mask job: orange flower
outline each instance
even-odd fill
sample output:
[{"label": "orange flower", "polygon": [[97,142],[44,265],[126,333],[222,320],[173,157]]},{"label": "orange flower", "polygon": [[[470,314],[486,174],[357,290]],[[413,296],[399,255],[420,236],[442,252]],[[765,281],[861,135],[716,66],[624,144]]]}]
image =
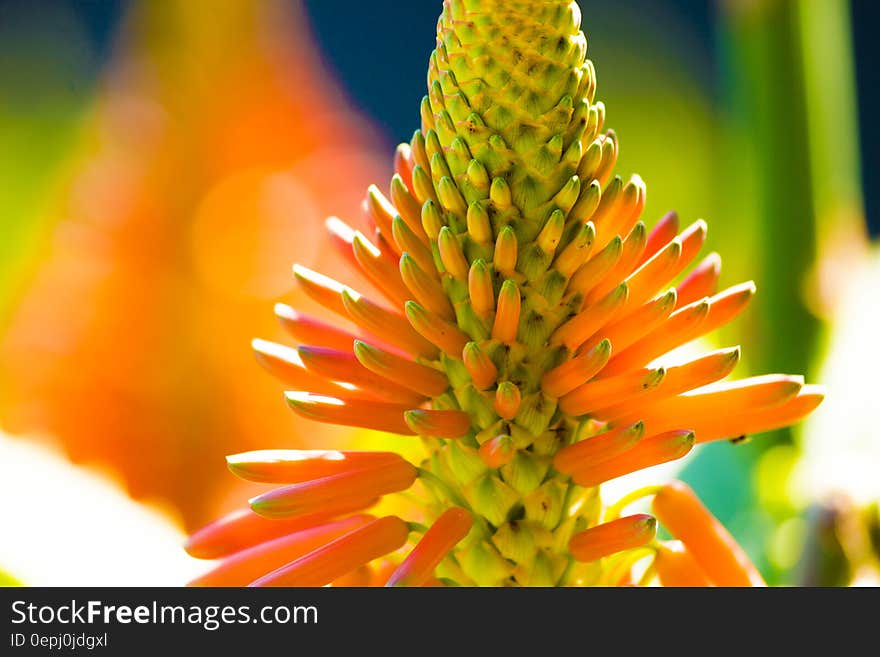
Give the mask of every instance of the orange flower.
[{"label": "orange flower", "polygon": [[[675,214],[666,215],[650,232],[639,219],[647,190],[640,178],[612,177],[618,149],[615,133],[603,130],[605,108],[595,100],[595,70],[586,57],[576,4],[561,0],[514,3],[486,0],[478,13],[468,3],[446,2],[438,26],[438,45],[429,63],[429,93],[422,103],[422,129],[397,150],[389,199],[375,187],[368,189],[361,232],[332,221],[335,242],[353,272],[374,285],[376,296],[302,267],[293,268],[298,282],[312,298],[354,328],[315,330],[317,322],[284,307],[278,312],[295,339],[308,344],[297,349],[258,343],[266,367],[300,390],[287,393],[293,410],[313,420],[419,437],[427,455],[415,466],[403,461],[345,464],[293,452],[260,461],[258,456],[234,457],[237,474],[312,473],[314,477],[252,499],[254,512],[286,520],[313,512],[329,500],[354,502],[380,496],[410,509],[360,526],[303,556],[292,547],[289,563],[254,581],[254,585],[431,584],[548,586],[628,582],[641,558],[655,554],[660,563],[643,571],[664,581],[695,582],[700,571],[714,584],[760,583],[739,549],[708,514],[676,486],[663,488],[654,499],[657,518],[644,514],[619,518],[618,505],[604,506],[598,486],[611,479],[686,455],[695,443],[771,428],[801,418],[817,404],[822,394],[796,377],[777,375],[720,383],[739,361],[739,348],[722,349],[684,363],[664,362],[666,353],[725,324],[743,310],[755,289],[751,282],[716,293],[720,262],[713,254],[687,274],[705,239],[707,226],[701,220],[679,232]],[[686,573],[654,539],[658,520],[680,539],[699,566]],[[382,582],[378,563],[401,564]],[[237,559],[235,553],[217,566],[221,572]]]}]

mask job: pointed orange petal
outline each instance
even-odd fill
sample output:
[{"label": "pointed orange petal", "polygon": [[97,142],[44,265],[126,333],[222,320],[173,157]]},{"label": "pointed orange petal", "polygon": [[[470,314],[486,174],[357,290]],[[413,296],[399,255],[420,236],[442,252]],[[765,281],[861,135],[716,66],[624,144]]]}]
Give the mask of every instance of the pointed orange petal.
[{"label": "pointed orange petal", "polygon": [[629,289],[629,297],[627,303],[627,309],[634,311],[642,304],[658,293],[674,276],[682,251],[682,243],[676,238],[627,277],[626,281]]},{"label": "pointed orange petal", "polygon": [[684,544],[704,573],[718,586],[765,586],[764,581],[745,553],[727,531],[700,501],[691,489],[683,482],[674,482],[664,486],[654,497],[652,508],[659,522]]},{"label": "pointed orange petal", "polygon": [[584,487],[591,487],[630,473],[684,457],[692,448],[695,441],[694,432],[686,430],[676,430],[644,438],[634,447],[615,457],[591,466],[575,470],[571,476],[576,483]]},{"label": "pointed orange petal", "polygon": [[309,587],[323,586],[357,568],[362,565],[396,550],[404,545],[408,537],[409,530],[407,524],[395,516],[386,516],[341,536],[333,541],[254,581],[249,586],[260,587],[264,586]]},{"label": "pointed orange petal", "polygon": [[651,431],[661,431],[685,424],[693,427],[696,421],[706,418],[716,418],[722,419],[741,413],[771,408],[795,397],[804,384],[801,376],[771,374],[734,381],[721,382],[702,388],[698,391],[679,395],[641,406],[630,415],[622,418],[623,423],[642,418]]},{"label": "pointed orange petal", "polygon": [[437,353],[436,347],[427,341],[415,331],[407,320],[397,313],[382,307],[350,289],[345,289],[341,295],[345,310],[354,322],[371,333],[376,335],[381,339],[412,355],[433,358]]},{"label": "pointed orange petal", "polygon": [[299,389],[306,389],[316,393],[333,395],[348,393],[344,388],[326,379],[307,370],[299,355],[297,350],[275,343],[255,338],[252,342],[252,347],[257,361],[269,372],[287,386]]},{"label": "pointed orange petal", "polygon": [[781,404],[767,408],[749,409],[739,413],[721,416],[707,416],[696,419],[693,424],[697,433],[697,442],[702,443],[727,438],[734,438],[773,430],[792,425],[810,414],[824,400],[824,391],[820,386],[805,385],[795,397]]},{"label": "pointed orange petal", "polygon": [[471,428],[471,421],[469,415],[465,412],[453,410],[439,410],[416,409],[405,411],[404,416],[406,423],[410,429],[419,435],[453,439],[462,437],[468,434]]},{"label": "pointed orange petal", "polygon": [[410,293],[404,283],[398,270],[397,259],[391,252],[385,240],[380,240],[380,245],[375,245],[371,242],[360,232],[353,232],[351,248],[357,269],[363,272],[367,279],[394,305],[401,305],[411,297]]},{"label": "pointed orange petal", "polygon": [[626,284],[622,283],[595,304],[587,307],[556,329],[550,339],[553,344],[564,344],[569,350],[574,351],[611,320],[625,303],[628,292]]},{"label": "pointed orange petal", "polygon": [[481,445],[479,449],[479,455],[483,461],[488,467],[497,469],[510,462],[513,458],[516,452],[510,436],[502,434],[494,437],[488,440]]},{"label": "pointed orange petal", "polygon": [[403,178],[400,175],[392,177],[390,189],[391,199],[400,216],[410,229],[414,235],[424,243],[427,244],[428,240],[423,228],[421,220],[421,210],[422,204],[418,202],[410,192]]},{"label": "pointed orange petal", "polygon": [[678,295],[678,307],[683,307],[705,297],[714,295],[717,291],[717,286],[721,269],[721,259],[719,254],[713,252],[703,259],[677,287]]},{"label": "pointed orange petal", "polygon": [[559,408],[565,413],[576,416],[587,414],[594,409],[599,409],[619,403],[625,399],[638,397],[643,395],[653,388],[662,384],[666,371],[662,368],[648,370],[641,370],[619,376],[586,383],[559,399]]},{"label": "pointed orange petal", "polygon": [[404,143],[400,143],[395,151],[394,162],[394,169],[406,186],[408,190],[412,191],[412,169],[414,165],[413,158],[413,153],[410,144]]},{"label": "pointed orange petal", "polygon": [[317,450],[259,450],[226,456],[227,465],[232,472],[243,479],[256,482],[271,483],[296,483],[388,463],[398,463],[405,460],[400,456],[392,452]]},{"label": "pointed orange petal", "polygon": [[417,474],[416,468],[401,458],[400,461],[374,464],[359,469],[274,489],[251,499],[249,503],[255,512],[268,517],[281,517],[304,513],[319,509],[326,504],[341,500],[352,500],[373,498],[407,489],[415,481]]},{"label": "pointed orange petal", "polygon": [[374,520],[372,516],[362,514],[331,522],[280,537],[238,552],[228,557],[210,571],[190,582],[188,586],[216,587],[220,586],[233,587],[245,586],[259,577],[323,546],[335,539]]},{"label": "pointed orange petal", "polygon": [[512,344],[516,342],[519,325],[521,309],[521,298],[519,289],[513,280],[507,278],[502,285],[498,296],[496,312],[491,337],[505,344]]},{"label": "pointed orange petal", "polygon": [[731,372],[739,361],[740,351],[738,346],[713,352],[677,366],[666,367],[666,375],[663,385],[634,400],[627,400],[618,405],[594,411],[594,417],[609,422],[638,414],[642,408],[657,401],[701,387],[724,378]]},{"label": "pointed orange petal", "polygon": [[621,257],[602,279],[585,297],[585,303],[590,304],[594,303],[607,294],[628,277],[632,272],[636,264],[644,251],[646,239],[646,230],[644,224],[639,222],[625,239],[622,246]]},{"label": "pointed orange petal", "polygon": [[548,397],[559,398],[585,383],[603,368],[610,358],[612,347],[610,340],[603,340],[591,349],[585,350],[579,355],[549,371],[542,377],[541,386],[543,391]]},{"label": "pointed orange petal", "polygon": [[678,214],[674,211],[670,211],[659,220],[651,230],[647,237],[645,249],[636,266],[641,266],[663,248],[677,236],[679,228],[679,219]]},{"label": "pointed orange petal", "polygon": [[604,327],[582,345],[581,349],[591,349],[603,340],[608,340],[617,348],[624,350],[657,328],[669,317],[675,306],[676,298],[676,291],[672,289],[666,293],[644,304],[629,314]]},{"label": "pointed orange petal", "polygon": [[680,234],[678,238],[682,246],[680,258],[672,270],[671,277],[676,277],[690,265],[699,253],[705,242],[708,230],[708,226],[704,220],[700,219],[693,223]]},{"label": "pointed orange petal", "polygon": [[329,348],[310,345],[303,345],[297,350],[305,366],[308,370],[329,380],[345,382],[372,393],[378,397],[404,405],[417,406],[426,400],[425,396],[392,382],[364,367],[351,351],[342,351]]},{"label": "pointed orange petal", "polygon": [[332,216],[325,219],[325,226],[331,239],[331,242],[336,250],[350,266],[356,270],[358,269],[358,264],[354,256],[352,248],[352,244],[355,232],[356,231],[338,217]]},{"label": "pointed orange petal", "polygon": [[352,426],[412,436],[412,432],[404,421],[403,414],[409,407],[404,405],[348,398],[317,395],[306,392],[290,391],[285,393],[286,400],[293,410],[302,416],[317,421],[345,426]]},{"label": "pointed orange petal", "polygon": [[554,457],[553,464],[556,469],[565,474],[570,474],[579,469],[592,466],[615,457],[632,448],[643,438],[645,428],[643,423],[639,422],[631,425],[611,430],[579,441],[560,450]]},{"label": "pointed orange petal", "polygon": [[382,193],[376,185],[369,185],[367,192],[367,196],[365,200],[365,208],[381,236],[390,244],[394,246],[392,223],[397,212],[393,205]]},{"label": "pointed orange petal", "polygon": [[406,223],[401,218],[396,218],[393,223],[393,237],[401,253],[408,253],[418,264],[424,273],[439,280],[439,276],[437,270],[431,250],[415,235]]},{"label": "pointed orange petal", "polygon": [[402,382],[409,388],[428,397],[437,397],[447,390],[450,384],[446,376],[443,372],[378,348],[360,340],[356,340],[354,344],[355,355],[360,363],[365,367],[378,375],[390,380]]},{"label": "pointed orange petal", "polygon": [[520,390],[516,385],[509,381],[503,381],[497,386],[494,402],[494,409],[499,416],[506,420],[511,420],[517,415],[522,399]]},{"label": "pointed orange petal", "polygon": [[484,318],[488,317],[495,308],[495,304],[494,291],[492,281],[492,275],[486,263],[481,259],[477,259],[472,263],[468,276],[468,287],[471,305],[477,315]]},{"label": "pointed orange petal", "polygon": [[616,351],[608,363],[598,374],[597,378],[605,378],[621,374],[642,367],[659,356],[691,340],[698,333],[699,328],[708,316],[710,307],[707,299],[675,311],[650,333],[623,350]]},{"label": "pointed orange petal", "polygon": [[348,316],[342,301],[342,294],[346,286],[324,275],[299,265],[294,265],[293,270],[297,282],[307,295],[324,307],[344,317]]},{"label": "pointed orange petal", "polygon": [[469,342],[462,351],[462,359],[465,366],[473,381],[474,386],[479,390],[484,390],[494,385],[497,379],[498,372],[496,367],[485,352],[479,346],[476,342]]},{"label": "pointed orange petal", "polygon": [[656,521],[652,516],[645,514],[636,514],[611,521],[591,528],[574,535],[569,544],[569,550],[576,560],[583,562],[594,561],[621,551],[643,546],[651,542],[656,534]]},{"label": "pointed orange petal", "polygon": [[458,359],[470,338],[455,325],[430,312],[414,301],[408,301],[405,306],[405,313],[413,330],[425,341],[439,348],[448,355]]},{"label": "pointed orange petal", "polygon": [[569,284],[569,289],[585,294],[589,293],[619,261],[622,255],[622,239],[617,235],[603,248],[593,256],[574,273]]},{"label": "pointed orange petal", "polygon": [[455,320],[455,311],[440,282],[435,278],[428,275],[419,267],[417,263],[407,252],[400,257],[399,269],[403,282],[410,293],[405,301],[414,298],[424,307],[447,321]]},{"label": "pointed orange petal", "polygon": [[355,334],[318,319],[302,313],[288,305],[279,302],[274,308],[276,316],[283,328],[301,343],[310,344],[319,344],[338,349],[346,349],[350,348],[354,340],[360,337]]},{"label": "pointed orange petal", "polygon": [[188,554],[198,559],[217,559],[288,534],[313,527],[340,516],[366,509],[376,504],[377,498],[372,499],[338,502],[326,505],[316,512],[285,518],[267,518],[259,515],[249,508],[240,509],[226,515],[193,533],[188,539],[185,548]]},{"label": "pointed orange petal", "polygon": [[461,540],[468,534],[473,522],[471,514],[461,508],[453,507],[444,512],[435,522],[387,581],[386,586],[423,586],[437,566],[455,546]]}]

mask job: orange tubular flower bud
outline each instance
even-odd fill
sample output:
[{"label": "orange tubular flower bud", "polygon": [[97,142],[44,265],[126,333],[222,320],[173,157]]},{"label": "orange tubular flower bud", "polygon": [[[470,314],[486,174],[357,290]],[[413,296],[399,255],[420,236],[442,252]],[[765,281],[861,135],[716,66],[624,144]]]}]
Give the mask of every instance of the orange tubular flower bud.
[{"label": "orange tubular flower bud", "polygon": [[498,297],[496,313],[491,337],[509,345],[516,342],[519,324],[521,308],[521,299],[519,290],[515,282],[509,279],[502,284]]},{"label": "orange tubular flower bud", "polygon": [[259,450],[227,456],[227,465],[232,472],[241,478],[250,481],[266,483],[296,483],[338,474],[381,464],[405,462],[403,458],[394,452],[316,450],[285,450]]},{"label": "orange tubular flower bud", "polygon": [[352,240],[351,249],[358,267],[365,275],[384,295],[393,304],[398,305],[408,300],[411,296],[398,271],[397,258],[390,254],[388,250],[387,242],[381,241],[385,248],[375,245],[359,232],[354,232]]},{"label": "orange tubular flower bud", "polygon": [[423,242],[427,245],[428,239],[421,224],[421,205],[412,195],[409,191],[403,178],[399,174],[392,177],[390,189],[391,199],[394,206],[399,212],[400,215],[412,232]]},{"label": "orange tubular flower bud", "polygon": [[653,430],[662,431],[677,426],[686,421],[690,427],[699,420],[724,422],[726,418],[731,418],[774,407],[795,397],[803,386],[802,377],[787,375],[764,375],[740,380],[712,384],[698,391],[656,401],[633,411],[633,416],[624,416],[623,421],[640,418]]},{"label": "orange tubular flower bud", "polygon": [[566,474],[570,474],[580,469],[591,467],[615,457],[632,448],[639,442],[644,435],[645,426],[640,421],[632,425],[608,431],[579,441],[558,451],[553,462],[556,469]]},{"label": "orange tubular flower bud", "polygon": [[414,409],[405,412],[404,417],[407,424],[416,434],[444,438],[460,438],[468,434],[471,427],[471,423],[469,415],[461,411],[451,410],[438,410]]},{"label": "orange tubular flower bud", "polygon": [[391,381],[403,382],[409,388],[429,397],[440,396],[449,386],[449,382],[445,374],[435,369],[386,351],[359,340],[354,340],[354,353],[360,363],[369,370]]},{"label": "orange tubular flower bud", "polygon": [[654,497],[652,508],[658,520],[677,538],[683,543],[707,577],[718,586],[765,586],[762,577],[735,540],[699,500],[691,488],[681,482],[674,482],[664,486]]},{"label": "orange tubular flower bud", "polygon": [[647,237],[645,249],[637,264],[639,268],[663,248],[677,236],[679,228],[679,219],[678,214],[674,211],[670,211],[659,220],[653,227]]},{"label": "orange tubular flower bud", "polygon": [[458,357],[470,338],[455,325],[430,312],[414,301],[410,301],[405,304],[405,313],[411,325],[418,334],[447,354],[454,357]]},{"label": "orange tubular flower bud", "polygon": [[721,259],[718,253],[711,253],[699,264],[693,270],[677,287],[678,295],[678,307],[685,306],[704,297],[711,296],[716,293],[718,280],[720,276],[721,266]]},{"label": "orange tubular flower bud", "polygon": [[497,469],[510,462],[513,458],[516,452],[511,439],[508,435],[502,434],[488,440],[481,445],[479,449],[479,455],[487,467],[493,468]]},{"label": "orange tubular flower bud", "polygon": [[546,373],[542,379],[541,384],[543,392],[548,396],[558,398],[570,392],[585,383],[602,369],[610,358],[612,347],[610,340],[603,340],[592,348]]},{"label": "orange tubular flower bud", "polygon": [[350,348],[354,340],[359,337],[355,334],[300,312],[285,304],[279,303],[274,306],[275,315],[283,328],[292,336],[304,344],[318,344],[342,350]]},{"label": "orange tubular flower bud", "polygon": [[513,419],[516,415],[519,409],[522,400],[519,388],[514,383],[507,381],[499,383],[496,393],[494,403],[494,408],[500,417],[509,420]]},{"label": "orange tubular flower bud", "polygon": [[612,422],[618,419],[636,415],[648,404],[715,382],[730,374],[739,360],[740,352],[738,346],[713,352],[680,365],[667,367],[663,385],[631,402],[627,400],[617,405],[597,411],[594,415],[597,419]]},{"label": "orange tubular flower bud", "polygon": [[445,320],[455,320],[455,311],[441,284],[436,278],[425,273],[408,253],[404,253],[400,259],[399,266],[400,274],[409,292],[401,303],[405,303],[414,297],[424,307]]},{"label": "orange tubular flower bud", "polygon": [[670,587],[705,587],[713,585],[690,553],[680,541],[666,541],[659,545],[653,562],[653,566],[663,586]]},{"label": "orange tubular flower bud", "polygon": [[342,301],[342,294],[346,287],[342,284],[329,277],[299,265],[293,265],[293,272],[298,284],[308,296],[324,307],[343,317],[347,317],[347,312]]},{"label": "orange tubular flower bud", "polygon": [[187,553],[198,559],[216,559],[289,534],[314,527],[337,517],[366,509],[374,505],[377,499],[369,499],[329,504],[312,513],[284,518],[267,518],[256,513],[250,508],[239,509],[224,516],[200,529],[190,536],[185,546]]},{"label": "orange tubular flower bud", "polygon": [[285,394],[288,405],[301,416],[321,422],[372,429],[405,435],[412,435],[412,432],[403,420],[403,414],[410,406],[404,405],[348,398],[317,395],[305,392],[291,391]]},{"label": "orange tubular flower bud", "polygon": [[476,342],[469,342],[462,351],[462,358],[464,365],[471,377],[476,388],[480,390],[483,390],[493,385],[496,381],[498,373],[497,369],[489,358]]},{"label": "orange tubular flower bud", "polygon": [[190,582],[189,586],[245,586],[265,573],[270,572],[324,545],[332,540],[374,520],[372,516],[362,514],[331,522],[274,539],[236,553],[226,558],[214,569]]},{"label": "orange tubular flower bud", "polygon": [[369,499],[409,488],[416,479],[417,469],[403,459],[395,462],[381,463],[346,472],[275,489],[251,499],[249,504],[255,512],[268,517],[281,517],[304,513],[319,509],[325,504],[343,500]]},{"label": "orange tubular flower bud", "polygon": [[583,344],[582,349],[590,349],[604,339],[610,340],[612,344],[623,350],[654,330],[667,319],[675,306],[676,291],[672,289],[663,295],[646,303],[621,319],[605,327]]},{"label": "orange tubular flower bud", "polygon": [[412,169],[414,165],[412,150],[410,144],[402,143],[396,148],[394,158],[394,170],[400,177],[408,190],[412,191]]},{"label": "orange tubular flower bud", "polygon": [[330,395],[349,394],[346,389],[327,379],[306,369],[297,350],[276,343],[258,339],[253,339],[252,348],[258,363],[287,386],[292,388],[309,390],[316,393]]},{"label": "orange tubular flower bud", "polygon": [[607,407],[620,402],[625,399],[630,400],[645,394],[652,389],[662,384],[665,374],[664,368],[649,370],[641,370],[619,376],[586,383],[561,398],[558,405],[562,411],[571,415],[577,416],[585,414],[593,410]]},{"label": "orange tubular flower bud", "polygon": [[624,304],[628,294],[628,289],[625,283],[621,283],[604,297],[591,306],[586,307],[573,317],[559,327],[552,336],[552,342],[556,344],[564,344],[569,350],[574,351],[612,319]]},{"label": "orange tubular flower bud", "polygon": [[637,514],[622,518],[590,528],[573,536],[569,544],[569,549],[576,560],[584,562],[594,561],[621,551],[643,546],[651,542],[656,534],[656,521],[652,516],[645,514]]},{"label": "orange tubular flower bud", "polygon": [[821,386],[805,385],[796,396],[778,405],[753,409],[747,409],[735,414],[720,416],[707,416],[698,418],[692,423],[697,434],[697,442],[703,443],[726,438],[736,438],[741,436],[774,430],[801,420],[818,407],[824,398],[824,390]]},{"label": "orange tubular flower bud", "polygon": [[575,469],[571,474],[573,481],[584,487],[592,487],[621,476],[643,469],[681,458],[691,450],[695,441],[694,432],[686,430],[677,430],[642,439],[636,446],[613,458],[598,463]]},{"label": "orange tubular flower bud", "polygon": [[[639,222],[626,238],[623,243],[620,258],[604,277],[585,297],[585,303],[592,304],[609,292],[630,274],[644,250],[646,238],[646,229],[644,224]],[[601,231],[597,223],[597,230]]]},{"label": "orange tubular flower bud", "polygon": [[392,382],[363,366],[349,349],[344,351],[323,347],[308,345],[299,347],[297,351],[307,369],[329,380],[349,383],[380,398],[406,405],[418,405],[425,400],[424,396],[406,387],[407,381],[402,381],[402,385]]},{"label": "orange tubular flower bud", "polygon": [[468,534],[473,522],[471,514],[461,508],[455,507],[444,512],[435,522],[387,581],[386,586],[421,586],[425,584],[437,566],[456,544]]},{"label": "orange tubular flower bud", "polygon": [[347,289],[342,292],[343,303],[350,319],[363,328],[390,344],[397,345],[409,354],[431,358],[437,354],[437,348],[416,332],[406,319],[397,313],[382,307],[359,294]]},{"label": "orange tubular flower bud", "polygon": [[321,547],[287,564],[252,582],[249,586],[260,587],[268,586],[299,587],[310,587],[323,586],[373,560],[396,550],[403,546],[407,539],[409,531],[407,524],[395,516],[386,516],[341,536]]},{"label": "orange tubular flower bud", "polygon": [[674,239],[635,271],[626,280],[629,290],[629,296],[626,307],[635,311],[638,307],[660,291],[674,275],[673,271],[677,266],[682,253],[682,244],[678,239]]}]

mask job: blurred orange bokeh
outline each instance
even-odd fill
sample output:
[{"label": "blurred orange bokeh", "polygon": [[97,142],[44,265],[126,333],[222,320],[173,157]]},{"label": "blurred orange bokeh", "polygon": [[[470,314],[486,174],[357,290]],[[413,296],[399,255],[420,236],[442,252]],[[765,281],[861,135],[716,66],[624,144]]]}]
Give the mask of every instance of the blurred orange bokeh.
[{"label": "blurred orange bokeh", "polygon": [[254,448],[327,446],[329,430],[299,421],[285,408],[278,384],[260,370],[248,349],[251,337],[278,337],[271,300],[302,302],[291,289],[290,265],[296,261],[332,274],[341,264],[327,247],[322,218],[332,213],[355,218],[368,183],[388,179],[392,160],[368,126],[347,107],[344,97],[322,69],[298,3],[227,0],[205,12],[200,3],[176,0],[133,4],[78,146],[67,164],[52,210],[55,222],[49,243],[38,257],[0,342],[0,423],[8,432],[56,438],[74,462],[101,464],[121,474],[132,496],[169,506],[190,530],[243,498],[223,463],[224,455]]}]

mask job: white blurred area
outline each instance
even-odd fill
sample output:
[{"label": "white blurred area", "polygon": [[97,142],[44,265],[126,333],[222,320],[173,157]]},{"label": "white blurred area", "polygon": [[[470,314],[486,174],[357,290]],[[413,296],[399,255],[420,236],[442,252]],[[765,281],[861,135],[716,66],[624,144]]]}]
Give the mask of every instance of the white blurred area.
[{"label": "white blurred area", "polygon": [[817,378],[827,389],[826,399],[805,423],[802,441],[802,456],[793,477],[793,494],[803,502],[843,494],[859,505],[880,500],[880,437],[878,381],[880,374],[880,250],[874,249],[872,258],[850,262],[853,271],[849,273],[834,316],[827,354]]},{"label": "white blurred area", "polygon": [[73,465],[47,446],[0,433],[0,569],[26,586],[182,586],[208,568],[208,563],[192,559],[183,550],[184,534],[165,514],[131,500],[114,481],[94,471]]}]

